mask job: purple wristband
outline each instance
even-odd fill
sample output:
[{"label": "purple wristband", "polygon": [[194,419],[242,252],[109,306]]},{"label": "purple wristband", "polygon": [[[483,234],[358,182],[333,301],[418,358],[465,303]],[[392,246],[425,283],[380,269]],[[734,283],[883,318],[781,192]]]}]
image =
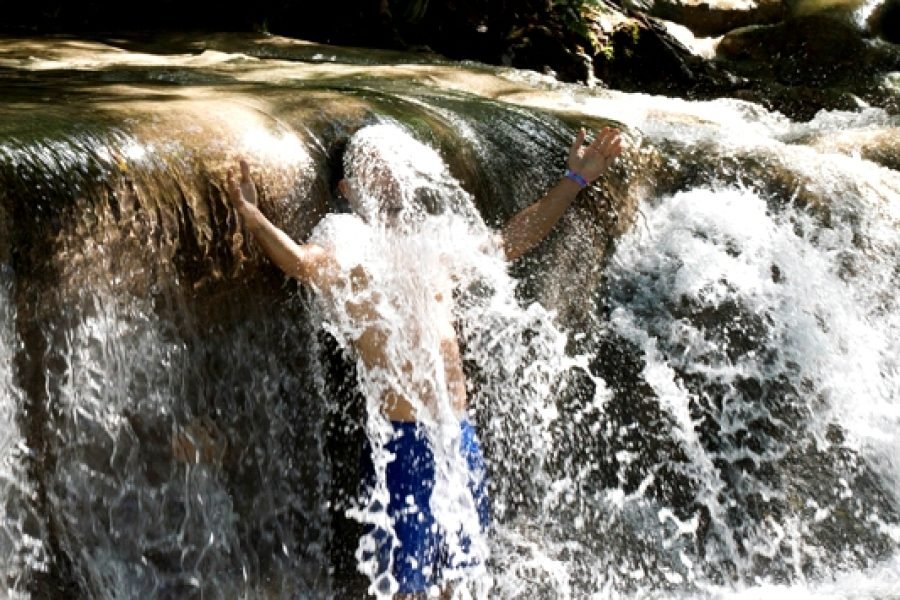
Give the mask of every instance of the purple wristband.
[{"label": "purple wristband", "polygon": [[570,169],[566,169],[565,173],[565,177],[577,183],[582,189],[588,186],[589,182],[582,176],[578,173]]}]

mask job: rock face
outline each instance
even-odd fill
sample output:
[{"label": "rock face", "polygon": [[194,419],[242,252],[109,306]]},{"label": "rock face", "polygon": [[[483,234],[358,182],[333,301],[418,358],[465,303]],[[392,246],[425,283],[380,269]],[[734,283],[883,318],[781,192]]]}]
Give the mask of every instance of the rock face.
[{"label": "rock face", "polygon": [[730,32],[723,37],[718,46],[716,62],[748,83],[733,91],[735,96],[757,102],[798,119],[811,119],[820,110],[855,110],[865,104],[877,105],[891,111],[896,109],[896,96],[883,85],[884,73],[900,69],[900,52],[888,45],[872,45],[866,42],[860,29],[839,13],[824,12],[805,16],[796,16],[775,25],[746,27]]},{"label": "rock face", "polygon": [[866,47],[858,29],[842,21],[821,14],[791,19],[775,25],[763,26],[753,26],[736,30],[724,36],[718,47],[719,55],[725,59],[758,61],[763,65],[773,65],[777,79],[786,83],[822,82],[847,74],[857,68],[857,60],[866,54]]},{"label": "rock face", "polygon": [[[698,99],[731,96],[757,102],[797,119],[810,119],[820,110],[854,110],[865,103],[894,111],[898,100],[883,84],[883,74],[900,69],[900,49],[868,43],[858,25],[848,17],[848,3],[815,1],[784,3],[767,0],[758,4],[722,5],[660,3],[642,7],[652,14],[670,18],[671,22],[639,12],[637,4],[623,10],[608,6],[602,14],[594,15],[587,31],[565,28],[551,18],[537,25],[517,29],[505,39],[504,64],[554,75],[565,81],[588,81],[591,67],[595,78],[610,88]],[[704,49],[700,51],[681,42],[675,27],[686,27],[694,33],[720,33],[740,23],[753,23],[727,32],[717,44],[713,38],[704,39]],[[879,31],[890,32],[890,18],[879,20]],[[890,17],[890,6],[881,10]]]},{"label": "rock face", "polygon": [[787,13],[784,3],[778,0],[656,0],[648,11],[650,15],[686,26],[697,36],[718,36],[740,27],[775,23],[783,19]]},{"label": "rock face", "polygon": [[885,40],[896,44],[900,44],[900,0],[885,0],[885,2],[876,8],[872,13],[867,23],[869,30]]},{"label": "rock face", "polygon": [[[895,111],[900,96],[882,84],[886,73],[900,70],[900,46],[869,44],[850,15],[863,0],[491,0],[457,0],[434,2],[427,0],[336,0],[326,3],[290,3],[262,0],[240,15],[200,9],[212,0],[194,4],[183,11],[159,10],[141,22],[114,9],[111,0],[64,3],[60,0],[36,0],[15,5],[0,23],[0,30],[93,31],[207,28],[229,30],[262,29],[316,41],[362,47],[429,49],[455,60],[473,60],[548,73],[562,81],[590,83],[598,78],[606,87],[696,99],[726,96],[754,100],[795,118],[809,118],[821,109],[853,109],[864,103]],[[886,0],[869,18],[868,30],[888,41],[900,45],[900,0]],[[163,9],[174,6],[174,0],[160,0]],[[715,36],[725,35],[715,50]]]},{"label": "rock face", "polygon": [[842,153],[851,156],[855,154],[866,160],[876,163],[889,169],[900,171],[900,132],[899,128],[888,127],[882,128],[874,127],[860,130],[814,135],[808,143],[820,151]]},{"label": "rock face", "polygon": [[704,60],[694,54],[669,33],[660,20],[638,15],[617,24],[606,34],[608,41],[608,51],[601,51],[594,58],[594,66],[597,77],[622,89],[639,89],[653,93],[678,94],[677,90],[690,90],[726,89],[731,85],[727,76],[720,72],[713,63]]},{"label": "rock face", "polygon": [[574,82],[589,80],[591,71],[591,58],[582,52],[580,53],[569,45],[561,33],[543,25],[533,25],[519,32],[511,43],[504,55],[503,62],[519,67],[526,65],[531,69],[554,75],[563,81]]}]

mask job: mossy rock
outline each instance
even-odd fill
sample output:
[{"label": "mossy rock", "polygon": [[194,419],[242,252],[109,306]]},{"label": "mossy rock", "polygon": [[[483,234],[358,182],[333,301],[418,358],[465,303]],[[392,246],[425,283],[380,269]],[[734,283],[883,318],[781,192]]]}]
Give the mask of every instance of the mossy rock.
[{"label": "mossy rock", "polygon": [[718,70],[716,65],[698,57],[671,35],[660,20],[640,15],[618,22],[608,34],[607,46],[594,56],[594,67],[597,77],[620,89],[679,95],[690,95],[698,90],[719,89],[728,89],[731,84]]}]

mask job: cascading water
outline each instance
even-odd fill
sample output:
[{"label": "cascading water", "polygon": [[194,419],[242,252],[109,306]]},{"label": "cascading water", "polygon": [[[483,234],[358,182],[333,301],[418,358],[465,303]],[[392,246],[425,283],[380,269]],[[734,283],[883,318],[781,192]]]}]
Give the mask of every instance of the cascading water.
[{"label": "cascading water", "polygon": [[20,597],[17,593],[32,571],[47,569],[47,557],[42,544],[44,533],[41,519],[28,508],[26,500],[36,492],[26,478],[28,449],[22,434],[19,418],[23,400],[22,393],[14,381],[12,365],[18,343],[14,330],[15,312],[12,300],[12,274],[8,265],[1,265],[0,270],[0,351],[2,358],[0,365],[0,393],[2,397],[0,408],[0,447],[3,460],[0,464],[0,493],[4,500],[0,515],[3,524],[0,533],[0,572],[7,583],[11,597]]},{"label": "cascading water", "polygon": [[[785,569],[784,578],[812,576],[835,567],[822,560],[822,548],[839,542],[839,531],[857,519],[873,523],[882,532],[841,551],[849,565],[866,562],[872,550],[882,549],[896,535],[891,438],[882,428],[893,429],[898,416],[892,406],[896,351],[890,315],[883,321],[841,277],[832,237],[816,227],[811,217],[789,209],[785,215],[768,215],[765,201],[751,191],[734,189],[698,189],[661,200],[648,216],[648,233],[623,240],[610,273],[611,329],[640,348],[646,363],[643,374],[674,423],[674,431],[693,470],[689,475],[697,487],[698,516],[704,515],[705,554],[745,578]],[[697,535],[697,520],[680,534]],[[871,469],[887,471],[873,481]],[[845,249],[850,243],[844,238],[837,246]]]},{"label": "cascading water", "polygon": [[[221,52],[160,56],[82,44],[8,46],[0,56],[9,97],[0,103],[0,260],[1,442],[2,566],[6,594],[27,597],[360,598],[392,586],[363,576],[364,522],[378,517],[359,495],[361,439],[384,437],[370,393],[379,380],[342,354],[353,320],[319,306],[314,293],[286,282],[259,254],[221,196],[224,172],[242,154],[252,162],[265,212],[296,239],[305,239],[329,203],[335,146],[366,124],[386,123],[423,143],[420,153],[392,143],[411,167],[434,161],[431,174],[410,171],[402,186],[449,210],[422,217],[401,237],[341,215],[328,215],[313,235],[374,271],[391,330],[420,339],[419,353],[400,343],[396,363],[410,362],[417,384],[443,389],[424,281],[453,266],[455,311],[472,409],[487,458],[493,514],[484,572],[456,592],[474,598],[787,597],[892,598],[900,587],[900,477],[898,471],[900,180],[891,159],[898,118],[877,110],[823,114],[801,125],[752,104],[726,100],[701,103],[558,86],[533,75],[450,65],[358,65],[359,55],[314,47],[224,39]],[[489,233],[558,178],[574,125],[623,122],[632,146],[592,196],[574,205],[545,244],[510,270],[493,249]],[[439,411],[425,425],[442,465],[434,511],[452,525],[467,515],[451,453],[440,453],[452,415]]]}]

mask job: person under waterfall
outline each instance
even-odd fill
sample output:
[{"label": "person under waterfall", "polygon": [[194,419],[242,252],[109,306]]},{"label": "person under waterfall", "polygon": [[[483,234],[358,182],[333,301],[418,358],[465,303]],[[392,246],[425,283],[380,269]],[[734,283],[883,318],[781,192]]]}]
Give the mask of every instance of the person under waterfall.
[{"label": "person under waterfall", "polygon": [[[318,239],[300,245],[273,224],[257,207],[257,191],[247,161],[239,160],[240,178],[230,169],[227,175],[227,196],[256,242],[281,271],[313,289],[332,327],[347,339],[347,349],[358,363],[358,371],[370,379],[361,387],[371,412],[381,412],[387,434],[370,444],[388,450],[379,454],[382,477],[381,514],[388,518],[370,521],[368,553],[378,555],[368,576],[378,578],[386,569],[393,581],[387,593],[397,598],[417,598],[439,593],[443,597],[450,595],[463,574],[483,565],[484,556],[447,552],[448,538],[466,549],[485,537],[490,520],[484,462],[474,428],[467,416],[467,389],[456,331],[451,276],[429,267],[427,281],[406,277],[404,285],[419,286],[419,290],[402,290],[395,297],[425,299],[416,316],[407,316],[386,298],[397,271],[369,266],[382,257],[366,256],[365,236],[399,237],[412,226],[403,202],[411,202],[402,189],[404,181],[391,154],[397,154],[397,126],[380,124],[363,127],[349,139],[341,164],[344,170],[336,188],[352,210],[352,235],[338,244]],[[566,174],[541,198],[512,217],[492,239],[505,259],[512,262],[542,242],[582,190],[603,174],[622,150],[619,130],[604,128],[587,144],[584,128],[578,132],[568,154]],[[422,422],[434,422],[440,410],[459,424],[452,441],[460,464],[467,473],[464,487],[477,524],[460,533],[440,522],[430,507],[435,484],[437,444],[422,432]],[[424,379],[416,375],[410,352],[428,356],[434,372]],[[395,323],[399,319],[429,319],[430,323]],[[410,262],[424,260],[418,253],[398,258]],[[378,134],[393,126],[395,141]],[[426,159],[418,155],[404,158],[411,163]],[[375,485],[370,472],[364,485]],[[413,144],[423,145],[403,131]]]}]

